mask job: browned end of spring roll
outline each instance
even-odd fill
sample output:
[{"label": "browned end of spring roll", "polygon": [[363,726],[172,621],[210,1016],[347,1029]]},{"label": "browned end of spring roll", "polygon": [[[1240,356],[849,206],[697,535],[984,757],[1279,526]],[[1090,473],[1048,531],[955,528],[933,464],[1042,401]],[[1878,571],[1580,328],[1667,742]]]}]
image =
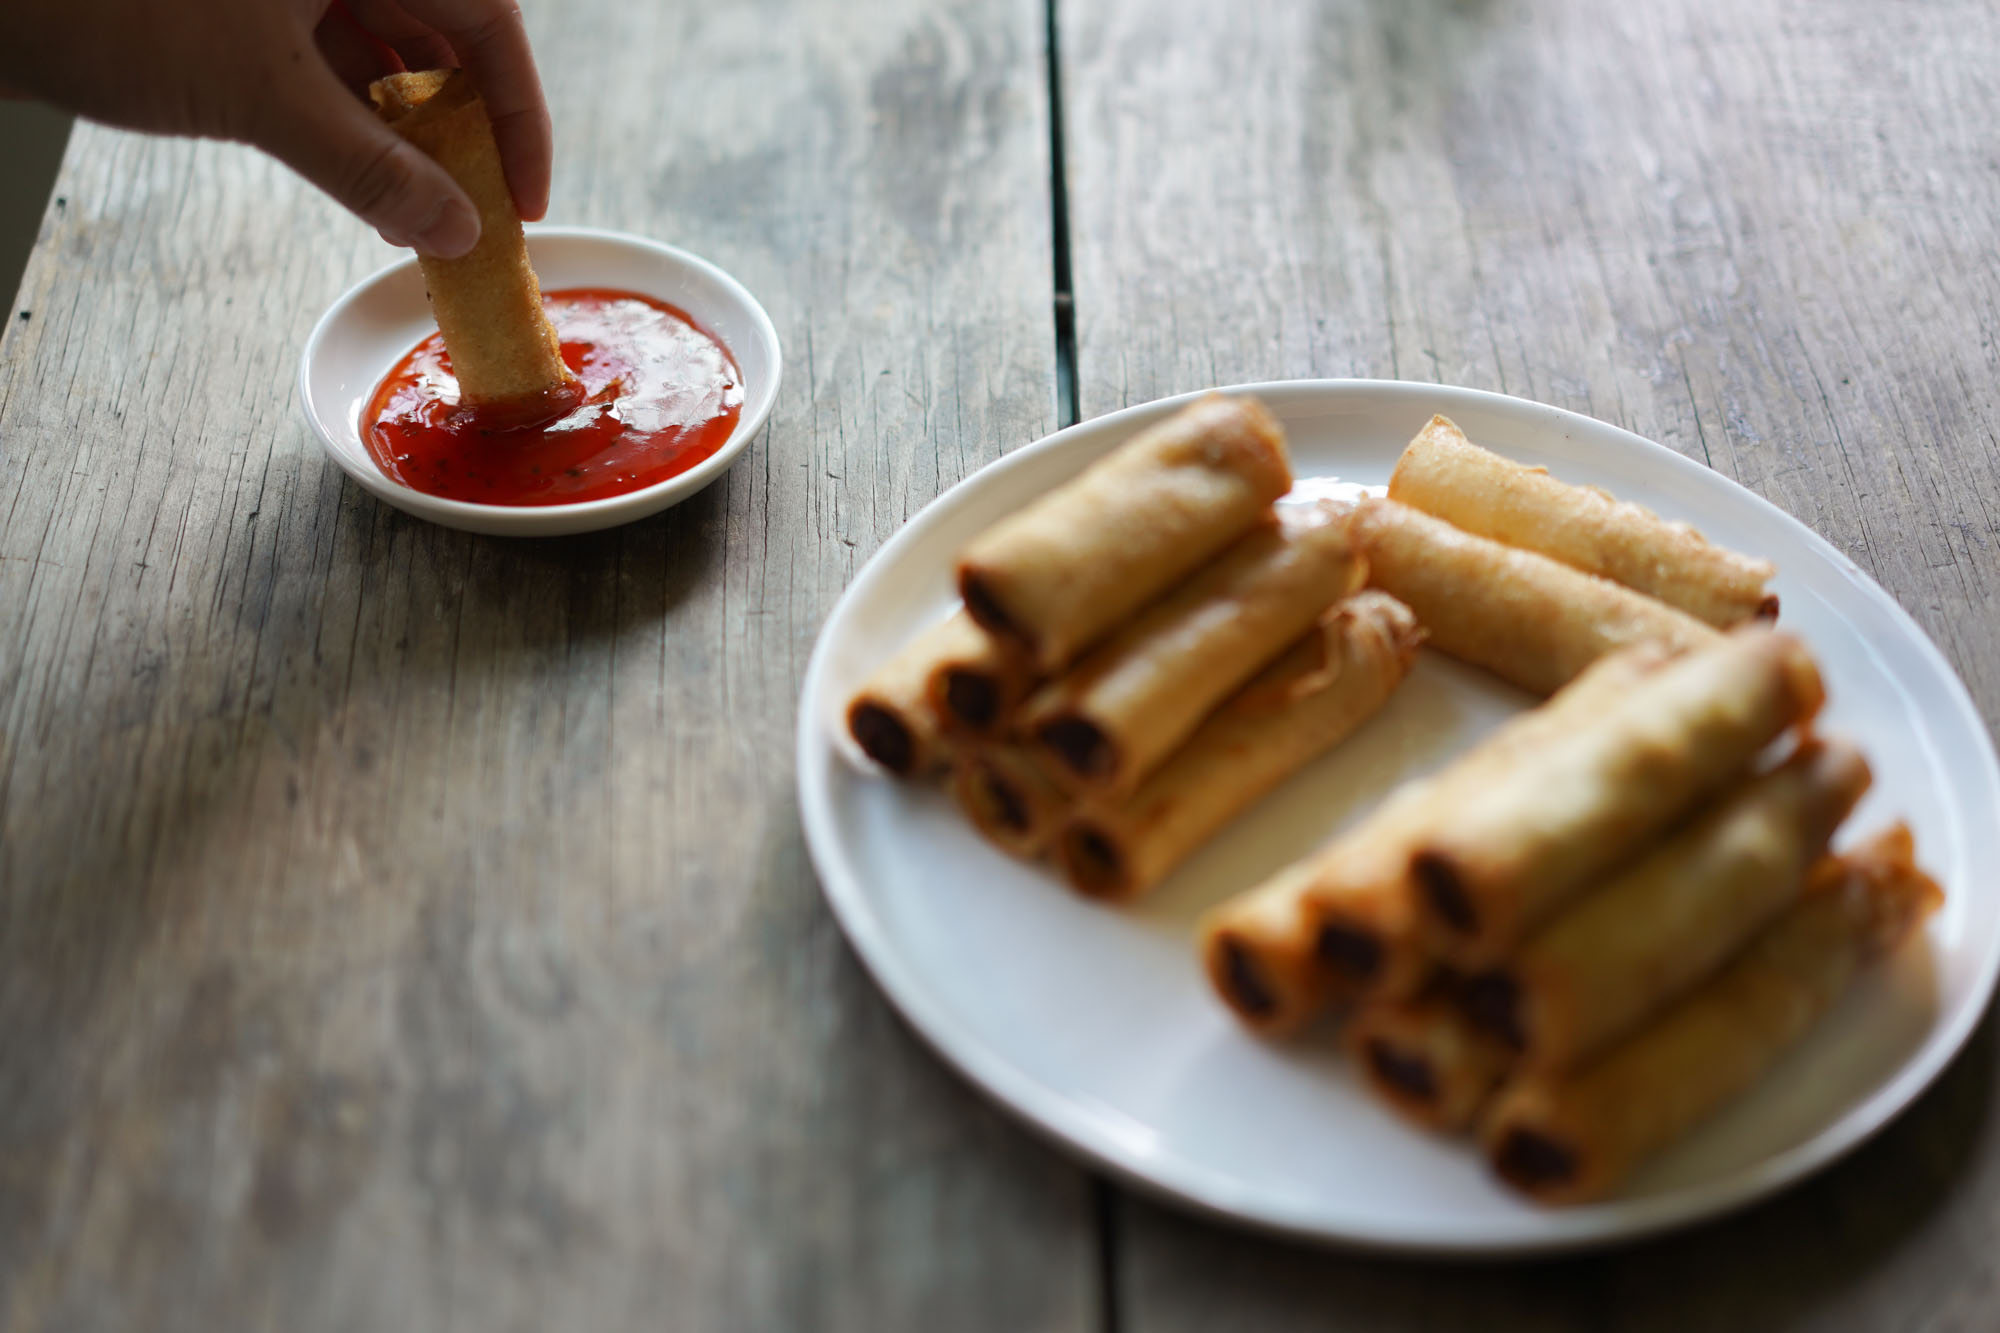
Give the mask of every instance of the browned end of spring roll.
[{"label": "browned end of spring roll", "polygon": [[1776,572],[1772,563],[1713,545],[1688,524],[1666,521],[1649,510],[1590,487],[1565,484],[1541,469],[1513,462],[1471,443],[1450,419],[1435,415],[1404,451],[1389,482],[1389,498],[1436,516],[1467,532],[1541,554],[1648,595],[1721,629],[1754,618],[1775,618],[1778,599],[1765,588]]},{"label": "browned end of spring roll", "polygon": [[1469,1128],[1509,1068],[1511,1054],[1505,1045],[1469,1023],[1448,982],[1440,982],[1418,998],[1363,1005],[1348,1022],[1342,1038],[1370,1088],[1403,1116],[1429,1129],[1452,1132]]},{"label": "browned end of spring roll", "polygon": [[1411,605],[1437,649],[1488,670],[1533,694],[1548,695],[1596,660],[1617,648],[1653,641],[1682,650],[1713,642],[1716,631],[1687,614],[1616,583],[1543,556],[1468,533],[1409,506],[1388,500],[1364,500],[1354,521],[1355,538],[1369,561],[1369,582]]},{"label": "browned end of spring roll", "polygon": [[891,697],[867,690],[850,701],[847,717],[850,734],[868,758],[896,777],[918,776],[934,767],[941,756],[933,747],[936,731],[929,714],[911,706],[913,701]]},{"label": "browned end of spring roll", "polygon": [[1801,894],[1809,869],[1821,859],[1833,834],[1870,784],[1869,767],[1859,751],[1844,741],[1808,739],[1777,769],[1743,783],[1635,862],[1558,915],[1498,969],[1467,986],[1467,999],[1478,1024],[1521,1050],[1525,1067],[1558,1070],[1573,1067],[1651,1017],[1710,974]]},{"label": "browned end of spring roll", "polygon": [[1314,934],[1297,881],[1303,867],[1295,866],[1257,889],[1237,896],[1207,912],[1197,929],[1198,950],[1213,989],[1248,1028],[1264,1036],[1281,1036],[1298,1029],[1342,997],[1338,977],[1314,956]]},{"label": "browned end of spring roll", "polygon": [[394,74],[377,81],[369,90],[380,116],[402,137],[438,162],[468,194],[480,216],[481,237],[470,253],[455,259],[418,255],[433,308],[464,402],[501,426],[545,419],[576,406],[582,388],[561,359],[559,340],[542,307],[538,282],[529,262],[522,225],[507,183],[484,103],[462,70]]},{"label": "browned end of spring roll", "polygon": [[1523,1074],[1503,1088],[1480,1131],[1489,1160],[1502,1179],[1541,1202],[1563,1205],[1600,1199],[1615,1190],[1636,1167],[1679,1138],[1753,1083],[1833,1005],[1860,966],[1896,947],[1943,896],[1910,858],[1907,835],[1892,834],[1831,862],[1812,876],[1811,889],[1716,975],[1598,1059],[1569,1075]]},{"label": "browned end of spring roll", "polygon": [[846,716],[850,736],[869,758],[895,776],[908,777],[925,773],[947,761],[950,747],[928,687],[940,661],[961,650],[969,635],[979,634],[960,610],[922,632],[873,672],[849,703]]},{"label": "browned end of spring roll", "polygon": [[1942,906],[1946,898],[1941,887],[1916,864],[1913,832],[1905,822],[1900,821],[1843,853],[1822,859],[1808,876],[1807,897],[1827,894],[1844,895],[1848,910],[1865,916],[1863,951],[1865,959],[1880,958],[1897,950],[1914,925]]},{"label": "browned end of spring roll", "polygon": [[1057,671],[1141,607],[1249,530],[1292,483],[1283,432],[1275,418],[1255,399],[1211,394],[1138,434],[1072,480],[995,525],[967,546],[958,567],[961,595],[974,619],[996,636],[1016,646],[1044,672]]},{"label": "browned end of spring roll", "polygon": [[1334,746],[1382,707],[1405,675],[1423,637],[1408,609],[1384,593],[1366,591],[1327,611],[1320,626],[1289,648],[1210,717],[1175,755],[1126,798],[1084,801],[1059,835],[1055,855],[1073,886],[1092,896],[1129,901],[1153,887],[1225,824],[1306,763]]},{"label": "browned end of spring roll", "polygon": [[1450,821],[1423,841],[1412,860],[1428,937],[1440,956],[1467,971],[1483,971],[1503,957],[1528,932],[1591,882],[1746,771],[1757,753],[1792,725],[1809,720],[1824,698],[1811,656],[1797,638],[1760,627],[1747,627],[1686,654],[1639,681],[1599,717],[1558,735],[1516,760],[1505,778],[1468,797]]},{"label": "browned end of spring roll", "polygon": [[1070,806],[1068,798],[1047,776],[1033,755],[1018,746],[999,741],[960,751],[953,762],[951,788],[955,799],[981,833],[997,846],[1026,860],[1043,856]]},{"label": "browned end of spring roll", "polygon": [[1430,823],[1429,805],[1441,776],[1404,785],[1357,825],[1309,860],[1298,882],[1307,906],[1306,920],[1319,964],[1338,979],[1340,990],[1364,998],[1403,998],[1411,996],[1432,971],[1430,959],[1422,948],[1415,903],[1407,888],[1407,867],[1412,841]]},{"label": "browned end of spring roll", "polygon": [[1219,704],[1314,624],[1326,609],[1358,590],[1366,572],[1346,532],[1352,508],[1327,504],[1291,507],[1259,524],[1215,560],[1138,615],[1027,702],[1021,724],[1044,750],[1059,778],[1080,790],[1106,795],[1129,792],[1171,756]]},{"label": "browned end of spring roll", "polygon": [[1017,708],[1036,682],[1030,664],[1018,653],[1002,644],[967,615],[960,614],[952,619],[955,638],[940,642],[926,687],[932,705],[948,730],[962,736],[992,738],[1007,730]]}]

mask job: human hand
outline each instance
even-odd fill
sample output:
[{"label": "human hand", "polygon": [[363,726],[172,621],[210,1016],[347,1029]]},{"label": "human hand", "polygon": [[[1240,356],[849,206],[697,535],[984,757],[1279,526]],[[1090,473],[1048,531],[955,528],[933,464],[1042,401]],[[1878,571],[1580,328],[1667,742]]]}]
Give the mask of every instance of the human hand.
[{"label": "human hand", "polygon": [[246,141],[273,154],[380,231],[386,240],[447,258],[464,254],[478,240],[479,220],[471,201],[443,169],[380,122],[361,96],[370,80],[398,70],[463,66],[485,100],[516,207],[530,221],[546,212],[551,168],[551,131],[547,108],[518,8],[512,0],[7,0],[0,4],[0,82],[87,117],[129,129]]}]

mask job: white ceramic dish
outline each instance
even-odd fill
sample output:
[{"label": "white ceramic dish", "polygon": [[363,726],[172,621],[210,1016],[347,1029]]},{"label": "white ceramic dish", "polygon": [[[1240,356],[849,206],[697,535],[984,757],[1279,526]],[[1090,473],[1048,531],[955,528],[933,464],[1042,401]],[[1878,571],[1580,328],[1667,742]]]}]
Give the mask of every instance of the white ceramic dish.
[{"label": "white ceramic dish", "polygon": [[1192,956],[1190,928],[1201,909],[1306,852],[1406,777],[1435,767],[1523,704],[1522,697],[1480,673],[1428,654],[1379,718],[1236,822],[1135,910],[1080,901],[1048,874],[990,850],[936,789],[898,784],[854,765],[838,728],[845,699],[892,648],[955,604],[949,569],[963,542],[1186,399],[1134,408],[1064,431],[990,465],[918,514],[865,568],[828,618],[805,678],[797,747],[803,828],[826,893],[851,941],[884,990],[941,1054],[988,1093],[1073,1149],[1144,1187],[1231,1219],[1323,1240],[1415,1252],[1504,1254],[1577,1248],[1645,1235],[1733,1209],[1798,1179],[1852,1148],[1916,1097],[1960,1047],[1982,1011],[2000,959],[2000,773],[1986,728],[1956,675],[1912,620],[1854,564],[1799,523],[1716,473],[1627,432],[1556,409],[1470,390],[1387,382],[1304,382],[1250,386],[1288,426],[1297,476],[1383,484],[1402,445],[1434,410],[1450,414],[1478,443],[1698,524],[1715,540],[1777,561],[1784,625],[1806,636],[1821,660],[1831,695],[1823,726],[1858,739],[1873,761],[1877,783],[1842,835],[1844,842],[1900,816],[1913,822],[1921,857],[1950,895],[1921,938],[1862,983],[1773,1074],[1604,1204],[1561,1211],[1530,1206],[1495,1183],[1468,1146],[1409,1129],[1370,1100],[1321,1032],[1287,1045],[1247,1037],[1209,993]]},{"label": "white ceramic dish", "polygon": [[401,510],[444,526],[493,535],[550,536],[592,531],[632,522],[686,499],[722,475],[761,430],[774,404],[783,365],[775,329],[760,303],[729,274],[693,254],[640,237],[586,228],[530,227],[527,234],[531,260],[544,291],[588,285],[636,291],[675,305],[729,349],[742,375],[744,400],[737,427],[719,451],[685,473],[639,491],[600,500],[553,506],[498,506],[445,499],[416,491],[387,477],[369,455],[359,433],[362,410],[383,378],[412,347],[436,330],[415,256],[362,280],[335,302],[310,333],[301,361],[299,395],[308,422],[333,461],[367,491]]}]

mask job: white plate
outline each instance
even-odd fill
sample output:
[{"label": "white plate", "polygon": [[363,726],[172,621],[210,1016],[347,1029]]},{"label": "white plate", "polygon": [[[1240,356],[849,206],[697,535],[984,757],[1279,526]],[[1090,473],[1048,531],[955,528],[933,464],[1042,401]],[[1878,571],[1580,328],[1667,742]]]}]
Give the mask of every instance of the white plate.
[{"label": "white plate", "polygon": [[949,569],[965,541],[1187,399],[1134,408],[1066,430],[986,467],[918,514],[863,570],[825,625],[804,682],[798,756],[803,827],[826,893],[850,939],[884,990],[938,1051],[987,1092],[1070,1147],[1137,1184],[1231,1219],[1329,1241],[1411,1251],[1490,1254],[1575,1248],[1648,1234],[1732,1209],[1796,1180],[1849,1150],[1910,1102],[1943,1067],[1977,1022],[2000,962],[2000,770],[1978,712],[1945,660],[1887,594],[1821,538],[1753,494],[1664,448],[1592,419],[1498,395],[1418,384],[1336,381],[1248,385],[1287,425],[1296,475],[1383,484],[1400,449],[1434,410],[1449,414],[1479,444],[1698,524],[1718,542],[1777,561],[1784,625],[1806,636],[1821,660],[1831,696],[1823,725],[1863,744],[1878,778],[1842,840],[1905,816],[1949,898],[1921,938],[1861,984],[1767,1079],[1602,1205],[1555,1211],[1525,1203],[1493,1181],[1467,1145],[1413,1131],[1370,1100],[1321,1031],[1293,1044],[1267,1044],[1244,1034],[1209,992],[1193,956],[1189,929],[1201,909],[1305,853],[1406,777],[1433,768],[1523,704],[1521,696],[1475,671],[1427,654],[1388,708],[1348,742],[1247,813],[1135,910],[1107,908],[1072,896],[1052,876],[990,850],[938,790],[896,783],[853,766],[838,730],[843,703],[875,663],[954,603]]},{"label": "white plate", "polygon": [[530,227],[526,235],[530,258],[543,290],[593,286],[635,291],[672,304],[727,347],[741,372],[745,400],[734,432],[716,453],[684,473],[638,491],[594,501],[550,506],[500,506],[445,499],[412,489],[384,475],[363,444],[360,421],[368,401],[385,376],[416,344],[437,330],[414,255],[359,282],[330,307],[309,336],[301,361],[299,391],[307,420],[332,460],[367,491],[396,508],[444,526],[493,535],[550,536],[593,531],[635,521],[686,499],[722,475],[762,428],[775,401],[782,365],[776,331],[759,302],[729,274],[691,253],[636,236],[587,228]]}]

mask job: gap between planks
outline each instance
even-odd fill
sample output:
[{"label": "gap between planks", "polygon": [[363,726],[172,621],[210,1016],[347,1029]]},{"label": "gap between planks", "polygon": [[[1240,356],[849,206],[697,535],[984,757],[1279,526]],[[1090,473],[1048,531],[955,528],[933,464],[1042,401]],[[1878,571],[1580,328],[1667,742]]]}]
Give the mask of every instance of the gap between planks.
[{"label": "gap between planks", "polygon": [[[1050,150],[1052,269],[1052,308],[1055,339],[1056,413],[1059,430],[1079,423],[1075,297],[1072,277],[1059,22],[1059,0],[1045,0],[1045,43]],[[1117,1187],[1106,1177],[1094,1173],[1091,1178],[1092,1220],[1097,1242],[1098,1323],[1102,1333],[1121,1333],[1119,1203]]]}]

